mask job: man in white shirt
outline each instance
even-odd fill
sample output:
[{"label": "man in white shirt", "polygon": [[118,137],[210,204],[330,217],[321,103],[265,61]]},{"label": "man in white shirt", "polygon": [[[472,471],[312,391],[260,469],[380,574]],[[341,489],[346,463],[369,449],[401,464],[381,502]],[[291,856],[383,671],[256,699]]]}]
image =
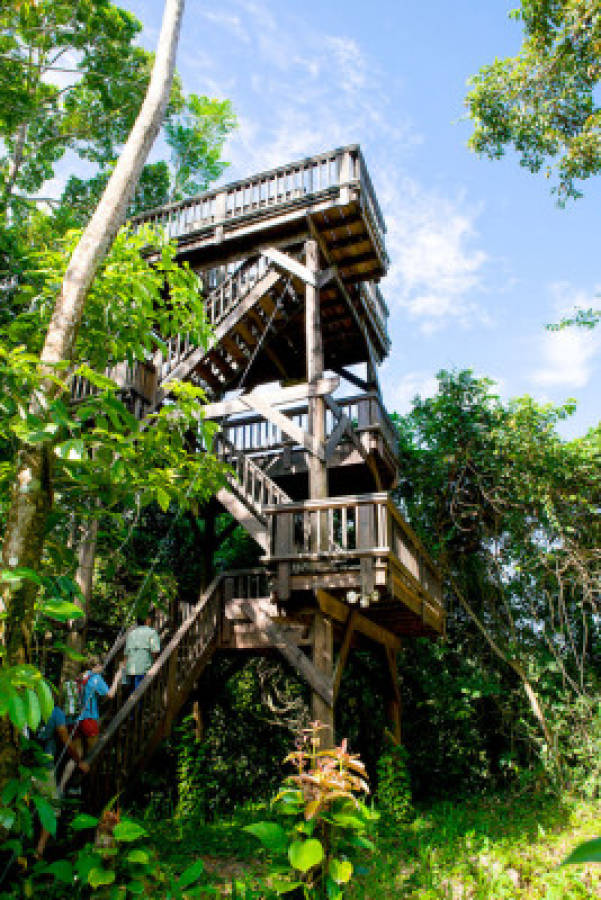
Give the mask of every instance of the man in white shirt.
[{"label": "man in white shirt", "polygon": [[129,676],[131,689],[135,690],[139,685],[152,665],[154,660],[160,651],[160,639],[156,630],[151,627],[152,618],[148,614],[145,618],[139,617],[137,626],[129,632],[126,639],[125,650],[125,672]]}]

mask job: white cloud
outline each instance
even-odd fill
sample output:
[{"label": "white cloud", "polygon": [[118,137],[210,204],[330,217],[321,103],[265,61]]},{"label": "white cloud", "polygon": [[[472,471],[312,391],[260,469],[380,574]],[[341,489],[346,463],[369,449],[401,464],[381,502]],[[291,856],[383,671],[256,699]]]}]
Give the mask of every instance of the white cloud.
[{"label": "white cloud", "polygon": [[[400,413],[405,413],[411,409],[415,397],[419,396],[423,399],[433,396],[438,390],[438,381],[432,374],[422,371],[411,371],[402,376],[396,383],[388,378],[384,380],[385,399],[388,407]],[[390,388],[385,387],[390,383]]]},{"label": "white cloud", "polygon": [[383,197],[388,230],[387,242],[392,264],[383,288],[391,307],[403,306],[412,318],[420,320],[422,331],[433,331],[453,320],[467,326],[475,320],[488,324],[489,316],[476,299],[476,294],[484,290],[484,268],[489,260],[487,254],[477,246],[476,223],[479,211],[468,207],[461,197],[455,200],[424,189],[412,179],[388,177]]},{"label": "white cloud", "polygon": [[[601,363],[601,333],[599,329],[591,331],[581,328],[571,327],[555,332],[546,331],[535,339],[535,349],[536,367],[531,376],[531,381],[544,388],[583,388],[589,383],[595,371]],[[587,308],[598,305],[599,288],[589,292],[576,288],[565,282],[551,284],[549,288],[552,298],[552,310],[550,318],[556,321],[569,314],[573,314],[575,308]]]},{"label": "white cloud", "polygon": [[246,43],[250,43],[250,37],[248,32],[239,16],[232,14],[228,14],[221,11],[217,12],[206,10],[202,10],[201,15],[208,21],[223,28],[228,31],[238,39]]}]

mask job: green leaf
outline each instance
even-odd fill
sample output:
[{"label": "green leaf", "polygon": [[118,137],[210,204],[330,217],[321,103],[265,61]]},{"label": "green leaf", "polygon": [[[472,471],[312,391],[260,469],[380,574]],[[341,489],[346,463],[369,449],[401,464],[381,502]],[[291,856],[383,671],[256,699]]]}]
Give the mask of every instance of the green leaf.
[{"label": "green leaf", "polygon": [[144,893],[144,885],[141,881],[137,880],[131,880],[127,885],[127,890],[131,893],[135,895],[140,895]]},{"label": "green leaf", "polygon": [[81,618],[83,615],[83,611],[73,603],[60,598],[50,598],[43,603],[42,610],[45,615],[58,621],[64,622],[72,619]]},{"label": "green leaf", "polygon": [[66,860],[61,859],[54,862],[46,867],[45,871],[50,874],[54,875],[56,881],[60,881],[66,884],[71,884],[73,880],[73,866]]},{"label": "green leaf", "polygon": [[14,812],[10,809],[4,808],[0,808],[0,827],[1,827],[7,830],[11,829],[15,821],[15,816]]},{"label": "green leaf", "polygon": [[276,853],[285,852],[288,844],[288,839],[285,831],[279,824],[266,821],[256,823],[246,826],[243,829],[257,838],[269,850]]},{"label": "green leaf", "polygon": [[127,859],[129,863],[143,864],[147,864],[150,858],[148,853],[144,850],[140,848],[135,848],[130,851],[127,855]]},{"label": "green leaf", "polygon": [[302,886],[302,881],[290,881],[277,877],[272,877],[270,880],[271,885],[277,894],[283,894],[288,893]]},{"label": "green leaf", "polygon": [[37,694],[30,688],[28,688],[25,693],[25,706],[27,719],[27,723],[32,731],[35,731],[39,726],[41,719],[41,709]]},{"label": "green leaf", "polygon": [[596,838],[581,844],[573,850],[571,854],[565,859],[562,865],[575,864],[579,864],[593,862],[601,863],[601,838]]},{"label": "green leaf", "polygon": [[80,653],[61,641],[57,641],[52,645],[52,649],[71,659],[78,662],[84,662],[88,657],[84,654]]},{"label": "green leaf", "polygon": [[55,809],[45,798],[33,793],[32,798],[42,825],[53,837],[56,833],[56,828],[57,822]]},{"label": "green leaf", "polygon": [[347,884],[352,875],[353,869],[352,863],[347,860],[339,860],[334,858],[330,860],[329,867],[329,876],[338,884]]},{"label": "green leaf", "polygon": [[99,819],[93,816],[83,813],[77,815],[71,823],[71,828],[78,831],[90,828],[94,828],[98,825]]},{"label": "green leaf", "polygon": [[106,869],[99,867],[95,867],[90,869],[87,875],[87,882],[93,888],[111,884],[115,881],[115,871]]},{"label": "green leaf", "polygon": [[157,487],[156,492],[156,499],[159,506],[164,513],[168,510],[170,502],[170,497],[168,493],[161,487]]},{"label": "green leaf", "polygon": [[313,867],[322,862],[324,854],[321,842],[314,838],[306,840],[297,840],[292,842],[288,849],[288,855],[291,865],[296,869],[304,873]]},{"label": "green leaf", "polygon": [[204,871],[204,865],[202,860],[198,859],[186,869],[184,871],[177,880],[177,884],[179,888],[184,889],[198,880]]},{"label": "green leaf", "polygon": [[22,730],[25,726],[27,722],[26,709],[23,701],[16,691],[12,689],[9,696],[8,707],[9,718],[12,723],[18,730]]},{"label": "green leaf", "polygon": [[116,840],[124,842],[132,842],[144,836],[147,836],[147,831],[140,825],[130,820],[124,820],[115,826],[113,833]]},{"label": "green leaf", "polygon": [[35,687],[40,704],[42,717],[45,721],[49,719],[54,708],[54,701],[51,689],[48,683],[44,679],[40,679],[36,684]]}]

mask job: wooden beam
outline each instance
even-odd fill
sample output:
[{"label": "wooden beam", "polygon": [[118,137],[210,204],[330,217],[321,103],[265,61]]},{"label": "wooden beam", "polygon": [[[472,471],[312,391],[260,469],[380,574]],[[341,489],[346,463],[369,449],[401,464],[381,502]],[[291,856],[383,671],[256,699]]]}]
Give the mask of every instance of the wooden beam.
[{"label": "wooden beam", "polygon": [[[401,648],[401,642],[398,637],[387,629],[371,621],[361,614],[353,610],[356,614],[354,630],[362,634],[375,642],[396,651]],[[345,623],[351,614],[351,608],[342,601],[322,589],[317,589],[316,594],[317,600],[322,611],[338,621]]]},{"label": "wooden beam", "polygon": [[262,251],[263,255],[272,262],[279,268],[297,277],[305,283],[317,287],[316,278],[313,272],[299,261],[277,249],[272,246]]},{"label": "wooden beam", "polygon": [[356,610],[353,610],[348,618],[343,639],[334,671],[333,683],[334,701],[335,703],[338,694],[344,669],[349,655],[353,634],[355,630],[355,625],[357,614]]},{"label": "wooden beam", "polygon": [[[261,399],[273,406],[279,406],[290,403],[300,402],[311,396],[317,396],[334,392],[339,387],[340,378],[338,376],[322,378],[311,384],[304,383],[280,389],[275,393],[261,393]],[[234,414],[247,412],[248,404],[240,398],[222,402],[207,404],[201,407],[201,416],[206,419],[217,419]],[[250,399],[255,396],[255,392],[251,392],[246,396]]]},{"label": "wooden beam", "polygon": [[277,410],[257,394],[252,393],[243,395],[239,398],[249,409],[253,409],[260,413],[265,419],[272,422],[278,426],[282,432],[304,447],[308,452],[321,461],[325,461],[325,449],[323,443],[311,434],[305,431],[284,414]]},{"label": "wooden beam", "polygon": [[262,524],[241,500],[232,491],[222,488],[216,493],[216,498],[261,547],[265,553],[269,553],[269,534],[266,525]]},{"label": "wooden beam", "polygon": [[325,449],[325,455],[326,461],[329,461],[333,455],[335,450],[343,435],[347,430],[347,426],[351,424],[347,417],[343,414],[340,418],[335,428],[328,439]]},{"label": "wooden beam", "polygon": [[350,383],[367,393],[371,390],[373,383],[371,385],[353,373],[342,367],[338,367],[333,370]]},{"label": "wooden beam", "polygon": [[332,679],[323,674],[297,645],[290,640],[282,628],[274,623],[268,615],[250,601],[246,601],[242,606],[244,613],[256,626],[259,631],[263,632],[301,676],[309,685],[330,707],[334,704]]},{"label": "wooden beam", "polygon": [[324,270],[319,271],[317,274],[317,287],[321,289],[325,285],[336,276],[337,270],[335,266],[332,266]]}]

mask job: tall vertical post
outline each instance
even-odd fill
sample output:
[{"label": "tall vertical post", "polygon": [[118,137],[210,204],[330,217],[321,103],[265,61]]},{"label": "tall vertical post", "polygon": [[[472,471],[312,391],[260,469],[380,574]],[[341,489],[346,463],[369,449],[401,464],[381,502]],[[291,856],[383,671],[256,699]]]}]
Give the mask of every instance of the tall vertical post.
[{"label": "tall vertical post", "polygon": [[[315,613],[313,632],[313,660],[315,667],[326,675],[329,679],[333,679],[333,633],[332,622],[320,610]],[[334,743],[334,710],[333,705],[329,705],[320,695],[312,690],[311,707],[313,721],[320,721],[324,727],[320,733],[321,747],[331,747]]]},{"label": "tall vertical post", "polygon": [[[319,250],[316,240],[307,240],[305,244],[305,265],[314,277],[315,284],[306,284],[306,359],[307,381],[310,386],[323,376],[324,363],[319,290],[317,286],[317,277],[319,270]],[[313,656],[315,666],[331,679],[333,675],[333,637],[332,622],[318,610],[314,617],[313,640]],[[327,472],[326,463],[313,454],[308,454],[309,499],[325,499],[328,495]],[[312,692],[312,719],[321,721],[325,727],[320,736],[323,747],[332,746],[334,741],[334,710],[316,692]],[[325,438],[325,424],[326,406],[323,396],[308,396],[308,431],[323,445]],[[312,526],[311,545],[317,550],[327,548],[326,514],[321,514],[311,517]]]},{"label": "tall vertical post", "polygon": [[[306,362],[307,380],[310,386],[323,376],[324,364],[320,309],[319,287],[306,283]],[[327,471],[325,462],[310,453],[308,462],[309,484],[309,499],[319,499],[327,497]],[[309,432],[319,441],[323,443],[325,436],[325,401],[322,396],[308,397],[308,420]],[[316,240],[309,240],[305,242],[306,267],[315,277],[316,282],[319,269],[319,252]]]}]

